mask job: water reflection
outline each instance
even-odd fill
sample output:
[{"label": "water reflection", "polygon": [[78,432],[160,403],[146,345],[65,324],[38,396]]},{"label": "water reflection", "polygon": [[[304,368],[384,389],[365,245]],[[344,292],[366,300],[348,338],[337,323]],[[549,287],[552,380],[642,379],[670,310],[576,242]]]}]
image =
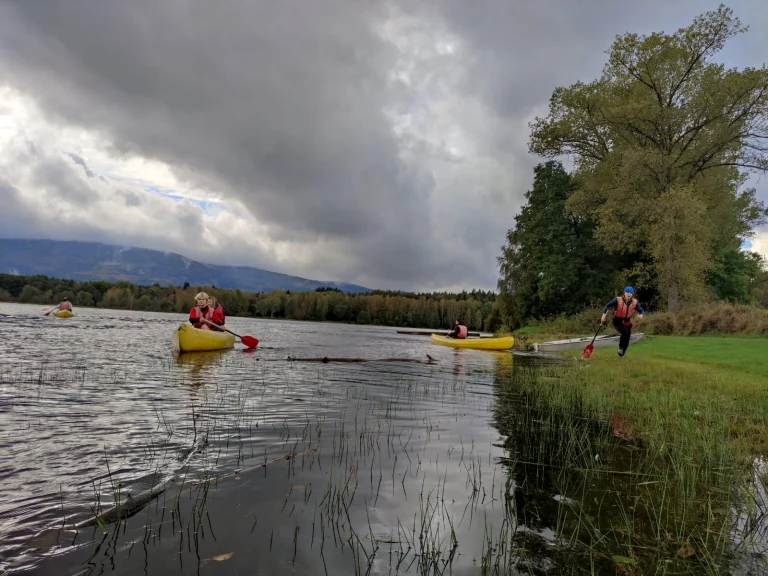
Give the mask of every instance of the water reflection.
[{"label": "water reflection", "polygon": [[199,352],[181,353],[175,356],[175,364],[180,370],[181,374],[189,376],[184,381],[185,384],[195,387],[201,386],[214,377],[216,369],[221,366],[224,359],[228,351],[214,351],[212,352]]},{"label": "water reflection", "polygon": [[[494,410],[495,423],[504,437],[505,456],[502,461],[511,479],[514,511],[506,542],[496,541],[497,550],[505,546],[535,553],[517,565],[536,570],[557,567],[558,573],[623,573],[629,574],[666,573],[691,574],[714,573],[750,573],[767,569],[765,558],[736,553],[735,542],[744,535],[734,520],[746,514],[765,531],[766,518],[761,511],[753,515],[744,510],[742,488],[751,475],[750,471],[725,470],[702,458],[696,463],[692,455],[676,453],[670,446],[664,454],[650,452],[639,439],[631,440],[631,419],[617,413],[607,422],[589,418],[578,394],[540,371],[519,363],[512,370],[498,369],[494,385],[497,401]],[[731,572],[735,558],[750,565],[749,570]],[[763,511],[766,501],[762,497],[753,501]]]}]

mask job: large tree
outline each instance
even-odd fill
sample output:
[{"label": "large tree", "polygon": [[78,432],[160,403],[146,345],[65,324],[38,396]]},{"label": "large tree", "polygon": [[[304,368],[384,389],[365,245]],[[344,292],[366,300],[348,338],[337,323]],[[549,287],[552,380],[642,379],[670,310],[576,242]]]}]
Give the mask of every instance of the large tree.
[{"label": "large tree", "polygon": [[672,34],[656,33],[646,36],[627,34],[616,39],[609,52],[609,58],[600,79],[587,84],[579,82],[567,88],[557,88],[551,97],[549,114],[531,123],[530,151],[551,159],[566,153],[575,156],[579,189],[570,197],[568,206],[575,214],[592,216],[598,224],[594,236],[612,253],[638,248],[653,259],[650,271],[671,310],[682,300],[701,293],[716,251],[735,247],[767,215],[764,207],[756,201],[754,190],[741,190],[748,171],[768,171],[768,68],[728,69],[713,60],[729,39],[747,30],[728,8],[721,7],[696,18],[691,25]]},{"label": "large tree", "polygon": [[541,318],[565,313],[570,314],[577,312],[592,304],[609,299],[626,280],[620,272],[633,257],[633,254],[609,255],[593,237],[594,225],[589,218],[578,217],[566,212],[566,202],[576,189],[574,181],[559,162],[549,161],[535,167],[533,188],[526,193],[526,203],[516,217],[514,227],[508,231],[506,243],[498,260],[500,268],[499,286],[506,319],[514,329],[530,318]]}]

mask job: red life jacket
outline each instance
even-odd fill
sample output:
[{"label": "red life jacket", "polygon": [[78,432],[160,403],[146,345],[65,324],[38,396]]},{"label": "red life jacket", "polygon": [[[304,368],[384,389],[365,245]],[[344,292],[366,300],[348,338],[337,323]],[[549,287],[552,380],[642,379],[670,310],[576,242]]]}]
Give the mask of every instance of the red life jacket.
[{"label": "red life jacket", "polygon": [[625,323],[631,320],[635,313],[638,302],[634,297],[628,306],[622,295],[617,298],[617,307],[614,315],[615,317],[625,321]]},{"label": "red life jacket", "polygon": [[63,302],[59,305],[59,309],[62,310],[71,310],[72,308],[71,303],[68,301],[64,302]]},{"label": "red life jacket", "polygon": [[463,325],[459,325],[458,328],[459,331],[457,336],[455,337],[458,339],[466,339],[467,337],[468,331],[467,327]]},{"label": "red life jacket", "polygon": [[189,319],[204,318],[218,325],[224,325],[224,317],[223,310],[220,306],[215,309],[208,307],[204,313],[200,306],[195,306],[190,312]]}]

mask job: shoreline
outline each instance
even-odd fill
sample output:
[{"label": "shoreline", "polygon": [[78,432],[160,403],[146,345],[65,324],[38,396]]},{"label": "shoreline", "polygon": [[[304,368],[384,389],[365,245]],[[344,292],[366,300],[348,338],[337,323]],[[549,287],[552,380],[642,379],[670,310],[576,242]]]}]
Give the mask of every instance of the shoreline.
[{"label": "shoreline", "polygon": [[[415,326],[407,326],[371,323],[363,323],[345,322],[333,320],[304,320],[289,318],[273,318],[258,316],[244,316],[227,314],[227,319],[236,318],[249,320],[279,322],[301,323],[313,325],[320,324],[376,328],[391,328],[399,330],[429,331],[436,333],[449,332],[450,328],[434,328]],[[189,314],[182,312],[167,312],[148,310],[138,310],[122,308],[86,306],[79,305],[73,307],[74,318],[77,318],[77,310],[81,309],[90,310],[105,310],[146,314],[177,315],[186,318]],[[49,308],[55,304],[24,303],[16,301],[0,300],[0,305],[4,304],[37,307],[42,309]],[[493,333],[482,331],[472,331],[483,337],[493,336]],[[405,336],[414,334],[401,334]],[[423,335],[418,335],[423,338]]]}]

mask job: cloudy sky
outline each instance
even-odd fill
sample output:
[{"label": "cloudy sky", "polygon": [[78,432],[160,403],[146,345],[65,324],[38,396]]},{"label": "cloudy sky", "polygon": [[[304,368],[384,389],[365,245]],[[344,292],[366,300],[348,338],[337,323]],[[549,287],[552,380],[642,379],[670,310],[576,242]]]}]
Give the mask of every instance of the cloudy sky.
[{"label": "cloudy sky", "polygon": [[[391,0],[215,0],[0,0],[0,236],[99,241],[179,252],[201,261],[250,265],[311,278],[349,281],[373,287],[422,290],[496,287],[496,257],[531,182],[536,158],[527,153],[528,121],[545,112],[553,87],[598,77],[614,36],[626,32],[673,31],[718,3],[701,0],[578,0]],[[722,55],[727,66],[760,66],[768,53],[768,3],[762,0],[739,0],[729,4],[752,31],[733,41]],[[768,256],[768,231],[760,231],[752,246]],[[761,198],[768,201],[768,184],[755,180]]]}]

